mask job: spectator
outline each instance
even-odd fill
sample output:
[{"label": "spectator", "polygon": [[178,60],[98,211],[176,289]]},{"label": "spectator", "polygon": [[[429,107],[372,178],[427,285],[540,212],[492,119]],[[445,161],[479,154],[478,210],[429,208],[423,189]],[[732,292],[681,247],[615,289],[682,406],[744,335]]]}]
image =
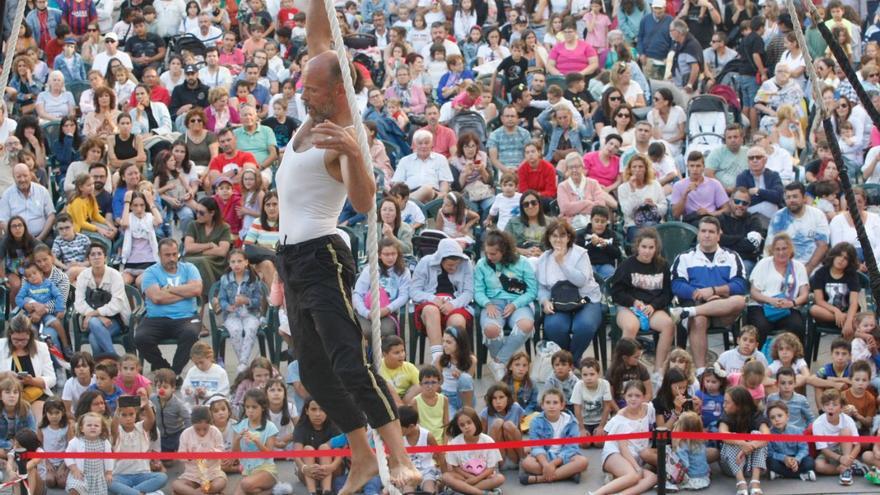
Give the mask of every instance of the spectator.
[{"label": "spectator", "polygon": [[775,234],[770,243],[771,255],[762,259],[755,267],[749,279],[751,286],[750,293],[751,297],[747,310],[747,318],[750,324],[758,328],[758,345],[762,346],[771,331],[788,331],[797,335],[803,343],[805,336],[805,323],[801,315],[801,309],[808,301],[810,280],[803,263],[793,259],[794,247],[790,237],[785,233]]},{"label": "spectator", "polygon": [[95,242],[88,247],[88,268],[79,273],[76,282],[74,309],[76,313],[73,317],[82,318],[81,328],[88,331],[88,337],[92,352],[97,355],[102,354],[115,354],[112,338],[119,335],[128,323],[131,311],[122,276],[117,270],[106,265],[106,248],[104,244]]},{"label": "spectator", "polygon": [[[566,103],[561,102],[546,108],[538,117],[538,121],[546,135],[550,136],[549,143],[544,158],[554,163],[561,162],[571,151],[582,155],[586,148],[584,144],[592,137],[592,131],[583,124],[579,124],[575,121],[574,116],[570,108]],[[551,114],[556,120],[551,122]]]},{"label": "spectator", "polygon": [[111,60],[116,59],[124,66],[130,70],[133,68],[133,63],[128,53],[119,50],[119,38],[117,34],[111,31],[105,34],[103,38],[104,42],[104,51],[99,50],[95,56],[91,66],[91,70],[98,70],[102,75],[106,73]]},{"label": "spectator", "polygon": [[767,154],[761,146],[752,146],[748,151],[749,170],[741,172],[737,177],[736,182],[737,188],[742,187],[747,188],[751,196],[749,212],[760,215],[768,222],[783,204],[783,185],[779,174],[767,168]]},{"label": "spectator", "polygon": [[231,127],[225,127],[217,133],[220,153],[211,160],[203,181],[203,187],[206,192],[212,190],[213,184],[217,178],[223,175],[230,178],[234,185],[239,184],[241,176],[240,173],[247,163],[256,164],[257,161],[253,154],[238,149],[236,135]]},{"label": "spectator", "polygon": [[[676,19],[670,25],[669,31],[673,44],[674,55],[672,60],[671,73],[673,84],[689,95],[698,90],[698,79],[703,70],[702,46],[695,36],[691,34],[687,23],[680,19]],[[709,5],[709,15],[697,16],[701,19],[716,16],[720,18],[720,14],[713,4],[713,0],[705,0]],[[706,5],[694,6],[702,10]],[[690,1],[685,8],[690,8]]]},{"label": "spectator", "polygon": [[[200,208],[196,213],[196,222],[190,224],[184,236],[185,262],[194,266],[198,269],[205,294],[220,277],[227,267],[226,257],[232,245],[232,236],[229,225],[224,221],[221,211],[213,197],[205,197],[198,201]],[[160,256],[164,262],[163,254],[160,249]]]},{"label": "spectator", "polygon": [[137,192],[139,184],[142,178],[138,166],[133,162],[124,162],[118,170],[118,180],[113,193],[112,207],[113,211],[113,216],[118,222],[121,217],[125,207],[126,195],[129,192]]},{"label": "spectator", "polygon": [[219,135],[224,128],[236,126],[240,124],[240,116],[237,108],[230,103],[229,98],[229,92],[227,88],[221,86],[210,89],[208,95],[209,105],[206,110],[206,130]]},{"label": "spectator", "polygon": [[[209,91],[209,87],[200,81],[198,77],[198,68],[192,64],[187,64],[184,70],[185,78],[183,83],[173,88],[169,110],[176,120],[184,116],[191,110],[196,108],[205,109],[209,104],[208,95]],[[186,120],[178,121],[178,125],[174,126],[179,129],[187,124]]]},{"label": "spectator", "polygon": [[164,61],[166,50],[165,43],[159,35],[148,32],[146,23],[144,17],[136,15],[132,20],[131,24],[134,32],[134,36],[129,36],[125,43],[125,51],[132,57],[133,71],[136,77],[141,78],[143,71],[147,66],[154,66]]},{"label": "spectator", "polygon": [[401,211],[397,202],[387,196],[381,200],[378,207],[378,217],[379,228],[381,232],[381,238],[387,238],[399,243],[402,255],[411,256],[413,252],[413,248],[412,239],[414,231],[408,224],[402,222]]},{"label": "spectator", "polygon": [[[159,243],[160,262],[148,268],[141,285],[146,305],[146,312],[135,333],[135,343],[141,354],[154,370],[170,367],[179,376],[188,362],[190,348],[198,339],[199,333],[198,324],[192,320],[197,314],[197,299],[202,293],[202,281],[198,271],[193,264],[179,261],[179,244],[172,238],[164,238]],[[171,366],[163,357],[158,346],[160,342],[167,339],[176,339],[176,351]]]},{"label": "spectator", "polygon": [[6,189],[0,196],[0,231],[6,231],[11,218],[15,216],[21,217],[24,221],[28,232],[35,233],[35,239],[41,241],[47,240],[51,233],[55,217],[55,210],[51,195],[47,189],[39,184],[31,181],[31,172],[26,164],[18,163],[13,168],[13,177],[15,184]]},{"label": "spectator", "polygon": [[606,136],[604,142],[598,151],[593,151],[585,154],[583,158],[585,174],[589,177],[596,179],[606,192],[613,193],[621,183],[620,172],[619,158],[617,154],[622,144],[623,140],[620,135],[612,133]]},{"label": "spectator", "polygon": [[514,105],[506,105],[502,111],[501,118],[502,126],[490,133],[487,143],[490,163],[501,173],[512,172],[524,160],[524,149],[526,144],[531,141],[531,135],[527,130],[519,126],[519,119],[517,109]]},{"label": "spectator", "polygon": [[[143,69],[142,83],[149,89],[150,96],[150,100],[156,102],[161,102],[167,106],[171,106],[171,92],[176,86],[165,87],[163,82],[159,76],[156,67],[149,66]],[[130,107],[136,106],[136,100],[133,93],[127,100]],[[121,99],[120,102],[126,101],[126,99]],[[133,77],[132,81],[137,82]]]},{"label": "spectator", "polygon": [[[122,114],[117,108],[116,95],[112,90],[105,86],[97,88],[93,92],[93,111],[84,114],[83,136],[88,138],[94,136],[106,139],[110,136],[116,135],[118,131],[117,124],[118,117]],[[130,138],[130,131],[131,127],[129,124],[128,129]]]},{"label": "spectator", "polygon": [[571,17],[563,21],[563,41],[554,45],[549,54],[547,65],[548,73],[554,75],[566,75],[574,72],[578,72],[588,76],[593,74],[599,69],[598,54],[594,48],[578,36],[576,23]]},{"label": "spectator", "polygon": [[65,84],[64,77],[61,71],[54,70],[50,73],[45,90],[40,93],[37,98],[35,107],[37,116],[44,121],[56,122],[65,116],[75,116],[76,112],[76,104],[72,94],[65,89]]},{"label": "spectator", "polygon": [[439,105],[446,103],[463,91],[467,85],[475,81],[476,76],[472,71],[468,70],[464,66],[464,61],[460,55],[450,55],[447,51],[446,64],[448,71],[440,79],[436,89],[435,101]]},{"label": "spectator", "polygon": [[665,217],[668,205],[661,183],[655,178],[653,167],[645,155],[637,154],[629,161],[622,174],[622,184],[616,189],[624,219],[624,226],[627,241],[630,242],[635,239],[637,230],[644,227],[660,223]]},{"label": "spectator", "polygon": [[[543,244],[549,248],[540,256],[535,270],[538,284],[538,299],[544,312],[544,328],[545,336],[556,343],[563,349],[571,352],[575,360],[579,362],[602,322],[601,291],[595,279],[587,250],[574,244],[575,238],[574,229],[564,220],[551,222],[544,233]],[[574,306],[579,307],[561,306],[561,302],[575,302]]]},{"label": "spectator", "polygon": [[[847,208],[842,213],[835,216],[831,221],[829,227],[830,246],[834,246],[843,242],[847,242],[855,247],[861,272],[867,272],[864,251],[857,236],[852,216]],[[863,187],[854,187],[853,192],[856,202],[857,208],[866,232],[875,257],[880,257],[880,215],[874,212],[866,210],[867,204],[867,197]]]},{"label": "spectator", "polygon": [[486,216],[494,200],[495,193],[494,180],[494,172],[489,164],[486,152],[480,149],[480,140],[476,133],[468,131],[462,133],[459,137],[457,145],[457,156],[450,160],[450,168],[454,177],[457,176],[456,185],[463,191],[466,198],[479,206],[479,212],[482,217]]},{"label": "spectator", "polygon": [[36,0],[34,3],[34,8],[26,15],[25,22],[30,28],[39,47],[45,52],[49,42],[55,37],[55,31],[57,26],[62,23],[62,14],[61,10],[48,6],[48,0]]},{"label": "spectator", "polygon": [[23,282],[24,274],[24,264],[31,256],[38,242],[30,233],[23,218],[19,216],[13,216],[8,221],[6,233],[0,242],[0,251],[4,259],[0,267],[0,276],[7,279],[6,284],[9,291],[9,301],[14,301]]},{"label": "spectator", "polygon": [[172,122],[168,108],[163,102],[151,101],[147,86],[140,83],[133,92],[138,103],[129,111],[133,124],[132,133],[143,136],[145,148],[149,149],[155,144],[162,141],[172,141],[176,137],[172,131]]},{"label": "spectator", "polygon": [[666,67],[666,57],[673,44],[669,29],[673,19],[666,12],[666,0],[651,0],[651,15],[645,15],[639,24],[636,44],[640,51],[639,59],[641,66],[645,69],[646,75],[649,79],[656,79],[663,80]]},{"label": "spectator", "polygon": [[722,185],[718,180],[703,175],[705,168],[703,154],[693,150],[687,158],[688,177],[675,183],[670,198],[674,217],[682,217],[685,222],[696,224],[701,221],[702,217],[707,215],[718,216],[728,210],[728,197]]},{"label": "spectator", "polygon": [[[776,212],[770,222],[766,238],[773,238],[777,232],[785,232],[790,235],[794,244],[795,253],[794,258],[804,264],[808,273],[812,273],[819,265],[827,252],[830,232],[828,221],[825,216],[818,208],[805,204],[805,189],[802,183],[794,182],[784,186],[784,199],[786,207]],[[765,246],[765,254],[770,255],[769,246]]]},{"label": "spectator", "polygon": [[[88,173],[91,163],[101,163],[106,161],[107,149],[107,145],[105,141],[98,137],[90,137],[81,144],[79,150],[79,155],[82,159],[71,163],[66,172],[63,183],[63,192],[70,198],[75,192],[74,182],[78,176]],[[106,191],[112,191],[112,187],[105,184]]]},{"label": "spectator", "polygon": [[460,56],[461,52],[457,44],[449,39],[447,28],[445,22],[435,22],[431,24],[430,30],[431,42],[424,45],[419,53],[424,60],[431,60],[430,49],[433,44],[440,44],[444,47],[447,58],[456,55]]},{"label": "spectator", "polygon": [[644,92],[640,85],[633,80],[633,72],[628,61],[618,61],[610,70],[611,86],[619,90],[623,95],[625,103],[633,108],[641,108],[646,106],[646,100]]},{"label": "spectator", "polygon": [[535,191],[530,190],[520,195],[519,204],[519,215],[510,218],[504,230],[513,235],[519,254],[537,259],[543,253],[542,244],[546,227],[549,221],[545,214],[539,194]]},{"label": "spectator", "polygon": [[743,39],[737,47],[737,51],[741,59],[746,61],[738,66],[737,84],[741,97],[743,112],[748,119],[752,132],[758,128],[758,113],[755,100],[759,87],[757,76],[764,80],[768,80],[768,71],[764,63],[765,54],[763,37],[765,28],[765,18],[759,15],[750,20],[748,32],[743,32]]},{"label": "spectator", "polygon": [[[801,85],[791,78],[791,72],[788,66],[783,63],[776,64],[773,78],[762,83],[755,96],[755,109],[759,112],[760,128],[768,132],[772,129],[776,121],[776,114],[782,105],[791,105],[795,110],[795,114],[798,119],[804,117],[803,102],[804,94]],[[862,132],[858,133],[861,142]]]},{"label": "spectator", "polygon": [[662,140],[668,143],[676,156],[681,155],[686,133],[687,118],[684,110],[679,106],[675,104],[672,91],[668,88],[660,88],[654,94],[652,108],[648,113],[647,120],[653,127],[653,139]]},{"label": "spectator", "polygon": [[421,115],[425,113],[426,103],[426,97],[424,89],[411,78],[411,71],[409,67],[405,65],[401,65],[396,69],[394,82],[386,89],[385,96],[386,99],[395,97],[401,101],[402,108],[405,113],[410,114]]},{"label": "spectator", "polygon": [[82,58],[76,51],[76,39],[72,37],[66,37],[64,40],[64,47],[61,54],[54,59],[53,68],[61,72],[65,80],[72,82],[81,82],[87,79],[85,64]]},{"label": "spectator", "polygon": [[857,273],[856,252],[851,244],[844,242],[834,246],[829,250],[820,267],[811,275],[810,288],[813,293],[815,303],[809,308],[809,315],[819,323],[833,326],[840,329],[844,338],[851,337],[855,334],[855,318],[859,310],[859,294],[862,287]]},{"label": "spectator", "polygon": [[473,267],[469,258],[465,256],[459,243],[453,239],[441,239],[435,253],[422,258],[414,270],[410,287],[410,296],[415,307],[415,323],[418,330],[426,333],[430,347],[431,362],[435,364],[443,353],[441,341],[444,328],[453,327],[465,332],[473,318],[471,305],[474,295],[474,285]]},{"label": "spectator", "polygon": [[256,108],[249,105],[243,105],[239,110],[242,126],[234,130],[237,143],[237,147],[241,152],[250,153],[254,157],[263,177],[264,182],[268,184],[272,183],[272,168],[278,157],[277,145],[273,131],[259,122]]},{"label": "spectator", "polygon": [[599,133],[600,145],[604,145],[609,136],[615,135],[620,138],[620,143],[618,146],[620,150],[624,150],[628,149],[633,145],[634,137],[635,118],[632,109],[624,103],[612,112],[611,117],[613,123],[607,126],[603,127]]},{"label": "spectator", "polygon": [[406,183],[411,191],[411,198],[426,203],[437,197],[444,197],[449,190],[453,177],[446,158],[439,154],[432,151],[433,145],[433,135],[427,130],[421,129],[413,135],[413,144],[415,152],[402,158],[399,163],[392,179],[392,183]]},{"label": "spectator", "polygon": [[[716,85],[716,79],[723,71],[729,62],[737,58],[737,52],[727,47],[727,34],[723,31],[716,31],[711,38],[709,47],[703,50],[704,69],[703,74],[707,82],[707,88]],[[752,5],[748,2],[742,2],[738,1],[733,4],[746,3]],[[725,15],[729,14],[731,9],[726,9]],[[741,5],[735,5],[735,8],[740,9]],[[738,24],[736,28],[738,31]]]},{"label": "spectator", "polygon": [[525,161],[517,168],[518,180],[518,189],[522,194],[528,190],[533,190],[539,193],[543,201],[547,201],[556,197],[557,179],[556,172],[553,165],[541,158],[541,152],[542,142],[538,140],[534,140],[525,146]]},{"label": "spectator", "polygon": [[730,193],[735,189],[736,178],[743,172],[748,170],[747,149],[743,148],[744,132],[742,126],[737,123],[729,124],[724,133],[724,146],[712,150],[706,159],[706,176],[716,179],[723,185],[726,191]]},{"label": "spectator", "polygon": [[[185,115],[184,120],[186,128],[180,138],[176,141],[175,146],[181,143],[186,151],[187,158],[192,161],[194,165],[203,169],[207,169],[212,159],[218,155],[219,151],[219,146],[215,133],[207,130],[205,123],[207,119],[205,112],[202,108],[196,107],[188,111]],[[186,163],[178,163],[182,169],[186,167]]]},{"label": "spectator", "polygon": [[427,121],[427,125],[422,128],[428,131],[433,135],[433,151],[442,155],[448,159],[456,154],[456,136],[453,130],[439,123],[440,117],[440,110],[438,106],[432,103],[425,106],[425,117]]},{"label": "spectator", "polygon": [[761,252],[761,246],[766,234],[766,229],[757,215],[750,212],[751,198],[750,192],[745,187],[738,187],[730,194],[730,205],[728,210],[718,217],[721,224],[722,232],[720,246],[724,248],[737,253],[743,261],[746,275],[749,275],[757,262],[757,258]]},{"label": "spectator", "polygon": [[264,194],[260,215],[251,225],[243,242],[245,253],[249,262],[257,270],[265,284],[271,284],[276,273],[274,262],[274,250],[279,240],[278,221],[279,217],[278,202],[278,195],[274,189]]},{"label": "spectator", "polygon": [[748,286],[742,262],[736,253],[720,247],[721,229],[719,220],[710,214],[700,219],[698,225],[698,243],[696,247],[677,256],[671,268],[673,294],[678,297],[681,307],[672,309],[671,313],[675,321],[681,321],[686,318],[692,352],[698,375],[706,365],[706,352],[708,348],[707,333],[710,323],[728,326],[739,316],[745,305],[745,296]]},{"label": "spectator", "polygon": [[199,69],[199,79],[210,88],[222,87],[229,90],[232,83],[232,74],[229,68],[220,64],[219,49],[215,46],[207,48],[205,56],[205,65]]},{"label": "spectator", "polygon": [[22,389],[21,394],[22,399],[30,402],[30,408],[35,417],[42,417],[43,406],[46,400],[53,396],[52,390],[56,383],[56,376],[47,344],[39,339],[29,318],[25,314],[20,314],[10,320],[5,338],[0,338],[0,371],[16,373]]},{"label": "spectator", "polygon": [[594,179],[586,176],[584,172],[583,160],[579,154],[572,152],[563,160],[564,167],[567,178],[557,185],[557,195],[560,214],[560,218],[566,219],[575,229],[585,228],[589,221],[590,215],[594,206],[600,205],[616,209],[617,203],[613,196],[604,190],[600,184]]}]

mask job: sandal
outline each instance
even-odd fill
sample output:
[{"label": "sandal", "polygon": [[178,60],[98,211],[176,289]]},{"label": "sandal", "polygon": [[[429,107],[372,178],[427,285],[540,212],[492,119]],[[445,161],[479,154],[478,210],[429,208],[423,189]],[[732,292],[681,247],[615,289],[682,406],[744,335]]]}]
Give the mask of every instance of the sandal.
[{"label": "sandal", "polygon": [[763,495],[763,492],[761,488],[761,484],[760,480],[751,480],[749,484],[749,487],[750,495]]},{"label": "sandal", "polygon": [[740,481],[736,483],[736,495],[749,495],[748,486],[747,482],[743,481]]}]

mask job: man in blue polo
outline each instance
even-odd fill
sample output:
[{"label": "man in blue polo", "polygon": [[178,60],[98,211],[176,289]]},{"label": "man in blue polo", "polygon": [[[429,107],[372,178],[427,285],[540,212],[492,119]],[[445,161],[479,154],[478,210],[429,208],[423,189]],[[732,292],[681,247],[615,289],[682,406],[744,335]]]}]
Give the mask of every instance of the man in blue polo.
[{"label": "man in blue polo", "polygon": [[637,45],[641,54],[639,55],[641,66],[645,68],[646,76],[650,79],[663,79],[666,67],[666,57],[672,45],[669,29],[673,19],[666,12],[666,0],[651,0],[651,14],[643,17],[639,27],[637,38]]},{"label": "man in blue polo", "polygon": [[[197,298],[202,292],[202,281],[196,266],[190,263],[179,261],[179,246],[177,241],[172,238],[163,238],[158,245],[160,261],[145,270],[141,286],[146,306],[146,313],[135,334],[135,344],[141,356],[151,365],[152,369],[170,368],[180,375],[189,359],[190,348],[199,339],[200,325],[197,317],[198,311]],[[171,366],[163,356],[158,345],[164,339],[176,339],[176,350]]]}]

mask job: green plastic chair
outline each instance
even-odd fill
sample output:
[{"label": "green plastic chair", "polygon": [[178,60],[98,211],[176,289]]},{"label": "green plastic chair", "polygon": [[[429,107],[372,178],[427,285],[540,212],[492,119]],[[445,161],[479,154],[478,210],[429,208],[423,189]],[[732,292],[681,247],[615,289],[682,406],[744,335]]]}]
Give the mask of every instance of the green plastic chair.
[{"label": "green plastic chair", "polygon": [[695,246],[697,237],[698,231],[695,227],[687,223],[677,222],[668,222],[659,224],[654,227],[657,231],[662,243],[662,253],[665,259],[671,264],[678,255],[690,249]]},{"label": "green plastic chair", "polygon": [[[145,304],[141,292],[135,287],[131,285],[125,285],[125,290],[131,309],[131,314],[122,331],[119,335],[112,337],[112,343],[121,345],[127,353],[135,353],[136,349],[134,343],[134,328],[143,316],[145,309]],[[82,315],[78,314],[71,308],[68,312],[71,321],[70,326],[73,339],[73,349],[78,352],[83,344],[88,341],[87,331],[81,327]]]}]

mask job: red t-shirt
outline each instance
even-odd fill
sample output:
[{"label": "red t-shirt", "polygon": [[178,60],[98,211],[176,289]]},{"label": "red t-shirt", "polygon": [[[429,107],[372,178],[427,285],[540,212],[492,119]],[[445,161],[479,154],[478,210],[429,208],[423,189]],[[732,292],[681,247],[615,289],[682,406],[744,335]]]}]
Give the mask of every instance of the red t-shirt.
[{"label": "red t-shirt", "polygon": [[550,198],[555,198],[557,193],[557,176],[556,171],[552,164],[545,160],[541,160],[538,165],[537,169],[532,169],[531,165],[527,162],[523,162],[517,169],[518,181],[518,188],[520,193],[530,190],[534,190],[538,192],[541,197]]},{"label": "red t-shirt", "polygon": [[63,41],[56,38],[50,40],[46,43],[46,47],[44,51],[46,58],[46,62],[49,67],[54,67],[54,59],[62,53],[64,44]]},{"label": "red t-shirt", "polygon": [[427,126],[424,129],[431,131],[434,137],[433,144],[433,151],[442,155],[449,160],[450,156],[450,148],[457,145],[457,139],[454,132],[450,128],[438,124],[436,131]]},{"label": "red t-shirt", "polygon": [[280,9],[278,13],[278,21],[280,25],[288,27],[292,29],[296,26],[294,19],[295,14],[299,13],[299,10],[295,8],[291,8],[289,9]]},{"label": "red t-shirt", "polygon": [[220,153],[209,161],[209,171],[215,171],[222,175],[225,166],[231,164],[236,164],[239,168],[239,172],[233,179],[233,187],[236,192],[240,194],[240,185],[238,179],[246,163],[257,163],[256,159],[252,153],[237,150],[235,155],[231,158],[226,157],[224,153]]},{"label": "red t-shirt", "polygon": [[[158,84],[151,89],[150,100],[154,102],[160,102],[168,106],[170,105],[171,101],[171,97],[169,91],[160,84]],[[133,91],[129,101],[129,106],[133,107],[137,104],[134,93]]]},{"label": "red t-shirt", "polygon": [[239,217],[235,209],[236,206],[241,206],[242,201],[240,193],[234,190],[228,202],[224,202],[217,193],[213,197],[221,211],[223,218],[229,226],[230,230],[234,237],[238,237],[239,232],[242,227],[243,222],[241,217]]}]

